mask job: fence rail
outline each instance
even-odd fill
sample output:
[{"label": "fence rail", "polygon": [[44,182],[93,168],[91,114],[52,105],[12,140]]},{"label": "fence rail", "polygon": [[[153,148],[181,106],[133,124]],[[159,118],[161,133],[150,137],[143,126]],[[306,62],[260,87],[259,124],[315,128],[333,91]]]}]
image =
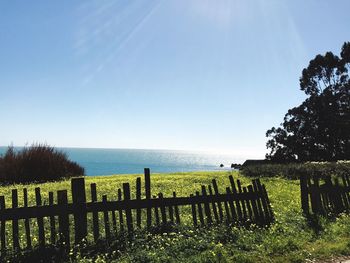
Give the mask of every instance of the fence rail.
[{"label": "fence rail", "polygon": [[[26,248],[32,248],[32,238],[36,235],[38,239],[38,245],[43,247],[46,243],[63,245],[69,247],[71,243],[70,235],[74,235],[74,242],[78,243],[88,236],[88,228],[92,228],[94,241],[100,240],[102,231],[107,241],[113,233],[126,231],[131,236],[135,228],[159,226],[166,224],[181,224],[180,207],[186,206],[190,208],[191,219],[194,226],[202,226],[225,222],[240,225],[247,225],[253,223],[260,225],[266,225],[272,222],[274,217],[265,187],[260,183],[259,179],[253,180],[251,185],[242,188],[240,180],[235,180],[229,175],[230,184],[225,193],[219,193],[217,183],[214,178],[211,185],[202,185],[200,190],[188,197],[177,197],[174,191],[172,197],[164,197],[162,193],[151,196],[151,186],[150,171],[146,167],[144,177],[145,182],[144,197],[141,188],[141,177],[136,178],[136,198],[131,200],[130,183],[124,183],[122,189],[117,190],[118,196],[117,200],[108,200],[107,195],[103,195],[101,201],[97,201],[97,187],[94,182],[90,186],[91,203],[86,201],[85,178],[75,178],[71,180],[72,203],[68,203],[68,190],[57,190],[57,204],[54,203],[54,193],[49,191],[49,203],[43,205],[40,188],[35,189],[36,206],[28,206],[28,190],[23,188],[23,207],[18,206],[18,189],[12,190],[12,203],[10,208],[6,208],[5,197],[0,195],[0,235],[1,251],[5,251],[12,242],[13,249],[20,249],[19,221],[22,222],[25,238]],[[34,218],[37,224],[37,229],[33,229],[32,222]],[[6,222],[11,222],[11,230],[7,229]],[[6,237],[9,231],[12,236],[12,241]],[[101,214],[103,214],[103,222],[101,230]],[[50,236],[50,241],[47,240],[46,236]],[[146,217],[143,222],[142,216]],[[75,220],[70,220],[71,216]]]},{"label": "fence rail", "polygon": [[312,213],[317,214],[325,215],[336,214],[346,211],[350,211],[350,179],[349,175],[343,175],[339,177],[334,177],[333,180],[330,176],[323,178],[319,176],[315,175],[315,176],[300,176],[301,196],[302,209],[304,214],[308,215]]}]

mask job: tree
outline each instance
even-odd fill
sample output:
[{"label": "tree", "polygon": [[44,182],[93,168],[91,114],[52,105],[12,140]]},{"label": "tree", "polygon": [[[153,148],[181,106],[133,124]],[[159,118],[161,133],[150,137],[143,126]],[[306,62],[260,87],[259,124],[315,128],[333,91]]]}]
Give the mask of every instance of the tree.
[{"label": "tree", "polygon": [[302,72],[300,80],[300,88],[307,96],[304,102],[300,105],[289,110],[284,118],[284,122],[277,128],[273,127],[266,132],[266,137],[270,138],[267,142],[266,147],[271,150],[266,156],[267,159],[280,162],[293,161],[330,161],[350,159],[350,80],[349,76],[350,64],[350,42],[344,43],[339,57],[328,51],[325,55],[317,55]]}]

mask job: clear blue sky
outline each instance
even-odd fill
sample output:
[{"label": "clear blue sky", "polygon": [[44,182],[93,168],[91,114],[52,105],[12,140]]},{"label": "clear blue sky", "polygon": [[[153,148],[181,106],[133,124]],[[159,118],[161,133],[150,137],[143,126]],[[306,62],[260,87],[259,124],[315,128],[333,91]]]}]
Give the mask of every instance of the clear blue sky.
[{"label": "clear blue sky", "polygon": [[55,146],[205,150],[229,153],[246,157],[263,157],[266,151],[266,130],[281,123],[284,115],[288,109],[301,103],[304,98],[298,84],[301,71],[316,54],[332,51],[338,54],[343,41],[350,41],[350,1],[308,0],[172,0],[60,1],[35,0],[31,1],[0,0],[0,145],[22,145],[34,142],[46,142]]}]

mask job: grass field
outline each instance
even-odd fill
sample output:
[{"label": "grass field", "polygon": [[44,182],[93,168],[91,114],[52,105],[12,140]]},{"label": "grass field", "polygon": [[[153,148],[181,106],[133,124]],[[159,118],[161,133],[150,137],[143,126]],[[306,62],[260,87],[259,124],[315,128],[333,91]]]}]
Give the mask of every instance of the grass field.
[{"label": "grass field", "polygon": [[[72,251],[69,261],[76,262],[110,262],[114,261],[123,262],[301,262],[326,259],[343,255],[350,255],[350,216],[342,215],[334,219],[316,218],[311,225],[301,214],[299,180],[288,180],[274,177],[261,179],[266,186],[275,215],[276,222],[268,229],[255,228],[245,229],[232,226],[221,225],[209,228],[200,228],[196,229],[191,226],[189,214],[185,215],[186,211],[182,211],[181,216],[185,224],[169,233],[153,235],[145,233],[140,233],[131,244],[124,247],[114,244],[99,246],[92,246],[88,249]],[[224,187],[229,185],[228,176],[231,172],[190,172],[192,173],[152,174],[152,194],[163,192],[165,196],[170,196],[174,190],[178,196],[186,196],[200,189],[202,184],[209,184],[214,177],[218,180],[219,190],[224,191]],[[132,187],[131,192],[134,193],[135,182],[137,175],[115,175],[117,176],[86,177],[87,189],[92,182],[97,183],[97,192],[100,199],[103,194],[107,194],[109,199],[116,199],[117,189],[125,182],[130,182]],[[63,181],[37,185],[33,184],[27,185],[30,203],[34,205],[34,187],[41,186],[43,201],[47,201],[47,192],[63,189],[70,189],[70,181]],[[11,204],[11,189],[17,188],[20,194],[19,199],[21,204],[21,190],[23,185],[0,186],[0,195],[5,195],[7,206]],[[234,177],[242,180],[244,184],[248,184],[252,178],[241,177],[238,173],[233,173]]]}]

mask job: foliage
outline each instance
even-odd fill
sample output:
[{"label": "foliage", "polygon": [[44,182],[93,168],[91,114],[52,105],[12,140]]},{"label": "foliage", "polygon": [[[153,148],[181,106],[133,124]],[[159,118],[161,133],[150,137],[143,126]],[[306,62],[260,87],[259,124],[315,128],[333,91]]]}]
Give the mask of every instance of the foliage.
[{"label": "foliage", "polygon": [[333,175],[341,175],[350,174],[350,161],[339,161],[337,162],[316,162],[298,163],[280,164],[274,163],[268,164],[250,165],[242,167],[241,171],[245,176],[252,177],[271,177],[278,176],[283,177],[289,179],[299,179],[301,175],[317,175],[323,177]]},{"label": "foliage", "polygon": [[307,96],[306,100],[300,105],[289,110],[285,116],[282,126],[277,128],[274,127],[266,132],[266,136],[270,138],[267,143],[267,147],[272,151],[265,156],[269,159],[280,162],[287,161],[327,161],[346,160],[350,159],[350,113],[350,80],[349,76],[350,64],[350,42],[345,42],[339,57],[328,51],[325,55],[317,55],[302,72],[300,80],[300,86]]},{"label": "foliage", "polygon": [[35,181],[40,182],[57,180],[74,176],[84,175],[84,169],[76,163],[69,160],[66,154],[47,145],[39,144],[35,144],[29,147],[26,147],[18,151],[12,146],[9,147],[4,155],[0,157],[0,183],[26,183]]},{"label": "foliage", "polygon": [[[96,245],[89,242],[74,248],[66,254],[59,250],[55,250],[50,247],[32,252],[25,251],[7,255],[3,260],[11,262],[22,261],[39,262],[37,258],[69,262],[303,262],[308,261],[313,262],[317,259],[328,259],[335,256],[350,255],[350,217],[345,214],[335,219],[318,218],[319,226],[317,231],[311,227],[308,221],[301,213],[299,182],[295,180],[286,180],[282,178],[274,177],[261,179],[266,186],[275,214],[275,222],[270,228],[258,228],[253,226],[248,229],[224,225],[219,225],[208,228],[193,228],[189,217],[181,211],[181,219],[184,225],[180,227],[174,228],[163,234],[155,232],[150,234],[144,230],[137,232],[133,241],[127,244],[124,243],[125,237],[120,233],[107,243],[103,239]],[[195,191],[199,190],[201,185],[210,183],[212,178],[217,179],[220,192],[229,184],[228,177],[229,172],[195,172],[191,173],[161,174],[152,174],[152,191],[156,193],[162,191],[165,196],[171,196],[173,191],[177,192],[178,196],[187,196]],[[101,200],[103,194],[108,194],[109,199],[116,199],[116,189],[122,186],[122,182],[130,182],[133,186],[137,175],[120,175],[112,176],[86,177],[86,189],[89,190],[89,183],[96,182],[98,190],[99,200]],[[69,180],[42,184],[40,186],[43,193],[70,188]],[[10,204],[11,188],[18,188],[20,194],[22,185],[0,186],[0,195],[6,195],[6,203]],[[242,176],[236,172],[233,172],[234,177],[241,180],[243,184],[249,183],[251,179]],[[29,184],[28,189],[28,194],[32,193],[37,184]],[[29,204],[35,204],[35,194],[29,196]],[[24,231],[21,227],[21,242],[25,241]],[[43,202],[47,202],[47,195],[43,195]],[[88,240],[92,240],[92,233],[89,233]],[[101,229],[104,223],[101,219]]]}]

